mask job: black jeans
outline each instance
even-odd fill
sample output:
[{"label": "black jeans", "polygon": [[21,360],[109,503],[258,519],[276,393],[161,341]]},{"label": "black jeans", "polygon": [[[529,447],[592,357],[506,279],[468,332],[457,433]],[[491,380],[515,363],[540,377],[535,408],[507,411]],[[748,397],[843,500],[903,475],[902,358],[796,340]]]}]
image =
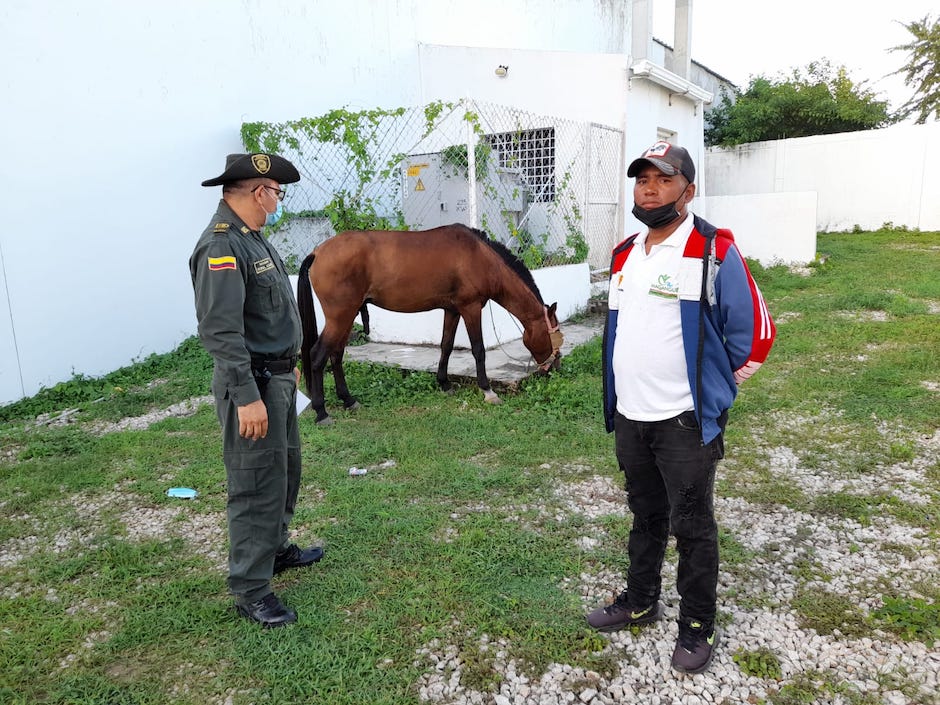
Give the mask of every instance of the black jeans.
[{"label": "black jeans", "polygon": [[629,565],[627,577],[627,595],[630,603],[639,606],[651,605],[661,597],[661,571],[670,530],[676,535],[678,553],[677,588],[681,599],[679,617],[683,621],[697,620],[707,624],[713,622],[716,610],[718,567],[718,535],[714,512],[713,492],[717,462],[723,455],[722,434],[706,445],[702,443],[700,431],[694,412],[688,411],[670,419],[654,422],[631,421],[618,413],[615,419],[615,440],[617,461],[625,476],[629,507],[634,517],[628,543]]}]

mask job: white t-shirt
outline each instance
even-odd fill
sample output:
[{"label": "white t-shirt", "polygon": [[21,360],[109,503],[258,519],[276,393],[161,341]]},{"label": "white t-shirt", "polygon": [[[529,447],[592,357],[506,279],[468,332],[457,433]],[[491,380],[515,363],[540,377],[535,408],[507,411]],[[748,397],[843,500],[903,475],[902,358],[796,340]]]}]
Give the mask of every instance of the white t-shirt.
[{"label": "white t-shirt", "polygon": [[629,419],[637,421],[658,421],[674,417],[693,408],[682,336],[680,312],[680,280],[683,276],[683,253],[693,226],[693,217],[691,212],[669,237],[646,253],[648,231],[638,236],[622,270],[610,279],[609,308],[619,310],[612,363],[618,411]]}]

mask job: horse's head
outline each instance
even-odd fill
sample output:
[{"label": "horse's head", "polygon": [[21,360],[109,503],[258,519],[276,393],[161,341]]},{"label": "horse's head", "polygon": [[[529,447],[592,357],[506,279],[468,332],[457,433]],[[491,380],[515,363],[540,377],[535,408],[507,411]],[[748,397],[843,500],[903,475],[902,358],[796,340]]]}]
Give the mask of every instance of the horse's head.
[{"label": "horse's head", "polygon": [[560,369],[561,349],[564,338],[559,326],[556,313],[557,302],[543,308],[543,316],[537,323],[526,328],[523,334],[523,342],[532,354],[541,373],[546,373],[553,369]]}]

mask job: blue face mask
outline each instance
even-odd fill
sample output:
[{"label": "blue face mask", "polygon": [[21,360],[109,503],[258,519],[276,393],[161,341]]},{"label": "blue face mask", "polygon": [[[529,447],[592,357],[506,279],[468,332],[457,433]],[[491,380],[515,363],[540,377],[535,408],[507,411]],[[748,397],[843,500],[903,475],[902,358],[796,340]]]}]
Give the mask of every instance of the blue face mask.
[{"label": "blue face mask", "polygon": [[271,213],[266,213],[265,226],[272,226],[280,220],[283,214],[283,210],[282,203],[278,201],[275,211]]}]

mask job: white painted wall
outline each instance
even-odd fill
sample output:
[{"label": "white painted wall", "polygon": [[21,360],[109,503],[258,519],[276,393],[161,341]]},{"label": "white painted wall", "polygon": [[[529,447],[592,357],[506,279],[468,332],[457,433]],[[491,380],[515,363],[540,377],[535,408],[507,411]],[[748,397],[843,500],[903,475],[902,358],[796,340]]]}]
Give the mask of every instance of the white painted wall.
[{"label": "white painted wall", "polygon": [[[667,141],[687,148],[697,169],[696,180],[700,190],[703,177],[701,171],[704,155],[703,136],[703,106],[684,96],[669,96],[668,91],[644,78],[634,77],[629,80],[625,114],[625,132],[626,138],[624,168],[624,177],[630,163],[667,132],[673,135]],[[644,226],[632,216],[633,198],[632,192],[634,180],[625,178],[625,222],[624,233],[628,235],[640,231]]]},{"label": "white painted wall", "polygon": [[335,107],[365,108],[413,105],[422,100],[418,44],[501,46],[568,52],[624,52],[629,43],[629,2],[568,0],[345,0],[242,0],[168,0],[145,3],[117,0],[34,0],[0,4],[2,87],[0,130],[7,137],[0,179],[6,221],[0,233],[0,264],[5,275],[0,300],[0,403],[12,401],[80,373],[95,377],[151,353],[168,351],[196,330],[187,262],[193,245],[215,208],[220,189],[202,189],[198,183],[221,172],[226,154],[242,150],[239,131],[242,121],[287,119],[320,114]]},{"label": "white painted wall", "polygon": [[12,323],[7,295],[8,290],[3,257],[2,242],[0,240],[0,362],[0,390],[11,390],[7,393],[12,395],[23,388],[17,357],[15,334]]},{"label": "white painted wall", "polygon": [[[593,122],[618,127],[622,125],[626,94],[628,57],[623,54],[589,53],[461,46],[421,45],[419,49],[422,101],[435,99],[452,100],[468,97],[490,103],[515,107],[546,116],[558,117],[580,122]],[[501,79],[494,71],[499,65],[508,66],[508,74]]]},{"label": "white painted wall", "polygon": [[727,149],[710,148],[705,158],[705,196],[815,192],[819,198],[813,220],[816,231],[850,231],[856,226],[866,230],[876,229],[887,223],[925,231],[940,231],[940,122],[921,125],[902,125],[876,130],[753,143]]},{"label": "white painted wall", "polygon": [[[624,168],[666,132],[674,136],[669,140],[689,149],[697,166],[703,162],[703,106],[683,96],[669,96],[668,91],[644,78],[630,76],[631,57],[625,54],[595,53],[572,54],[567,52],[432,45],[422,45],[420,49],[421,83],[424,100],[436,95],[447,100],[468,96],[482,101],[519,107],[542,114],[608,125],[624,130]],[[630,234],[644,227],[629,214],[632,207],[632,180],[625,180],[620,200],[625,206],[623,232]],[[498,65],[509,66],[506,78],[496,77],[495,70]]]},{"label": "white painted wall", "polygon": [[816,234],[815,219],[817,196],[816,192],[789,192],[785,193],[754,194],[737,196],[695,197],[690,207],[693,211],[717,227],[731,229],[737,246],[745,257],[759,260],[764,267],[780,263],[789,264],[806,264],[816,258]]}]

